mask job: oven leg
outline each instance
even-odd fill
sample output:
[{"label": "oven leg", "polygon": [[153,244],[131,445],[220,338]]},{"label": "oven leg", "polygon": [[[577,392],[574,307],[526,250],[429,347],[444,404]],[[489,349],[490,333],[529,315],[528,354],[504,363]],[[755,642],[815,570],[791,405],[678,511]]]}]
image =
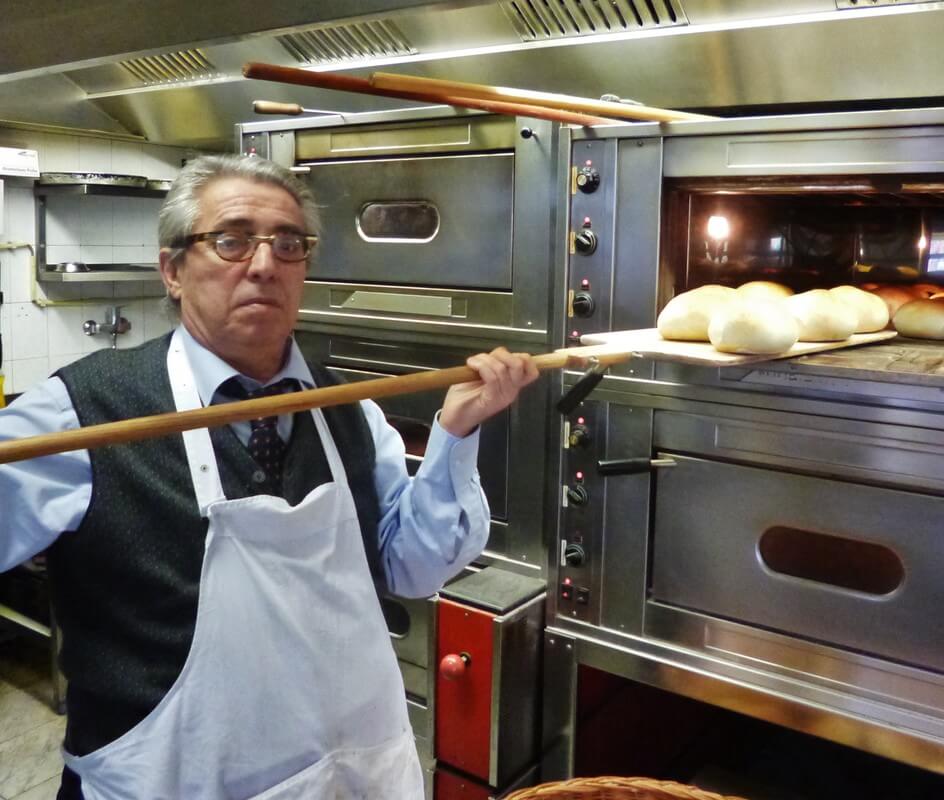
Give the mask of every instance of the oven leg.
[{"label": "oven leg", "polygon": [[577,693],[577,666],[575,641],[572,637],[553,630],[546,630],[544,646],[544,672],[541,776],[541,781],[563,780],[573,776],[575,757],[575,740]]}]

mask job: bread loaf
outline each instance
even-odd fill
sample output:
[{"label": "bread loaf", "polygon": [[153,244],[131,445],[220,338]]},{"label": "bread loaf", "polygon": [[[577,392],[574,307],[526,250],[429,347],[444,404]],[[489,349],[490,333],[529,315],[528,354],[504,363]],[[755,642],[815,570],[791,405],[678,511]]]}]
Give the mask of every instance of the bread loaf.
[{"label": "bread loaf", "polygon": [[881,297],[851,285],[842,285],[830,289],[829,293],[836,299],[852,308],[858,317],[854,333],[872,332],[882,330],[888,325],[889,319],[888,307]]},{"label": "bread loaf", "polygon": [[708,333],[712,345],[721,352],[770,355],[783,353],[795,344],[800,333],[798,324],[783,302],[755,300],[728,303],[717,311],[710,322]]},{"label": "bread loaf", "polygon": [[734,289],[718,285],[706,285],[676,296],[666,306],[658,316],[657,327],[661,336],[666,339],[688,341],[708,341],[708,326],[714,313],[738,295]]},{"label": "bread loaf", "polygon": [[886,304],[890,319],[894,317],[895,313],[905,304],[915,299],[915,297],[909,289],[901,286],[881,286],[871,292],[881,298]]},{"label": "bread loaf", "polygon": [[944,299],[917,299],[901,306],[893,317],[893,326],[901,335],[914,338],[944,340]]},{"label": "bread loaf", "polygon": [[846,339],[854,333],[858,322],[858,315],[853,308],[837,299],[826,289],[815,289],[786,298],[783,302],[796,320],[799,328],[798,340],[806,342],[839,341]]},{"label": "bread loaf", "polygon": [[793,290],[786,286],[775,282],[767,281],[752,281],[741,285],[736,290],[743,299],[756,300],[775,300],[784,298],[794,294]]}]

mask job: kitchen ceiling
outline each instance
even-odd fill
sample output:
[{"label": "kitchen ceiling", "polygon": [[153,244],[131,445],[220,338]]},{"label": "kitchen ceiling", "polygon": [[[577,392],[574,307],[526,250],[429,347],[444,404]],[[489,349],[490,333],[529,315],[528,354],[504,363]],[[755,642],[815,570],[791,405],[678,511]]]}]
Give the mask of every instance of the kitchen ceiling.
[{"label": "kitchen ceiling", "polygon": [[35,0],[5,8],[0,34],[0,124],[47,125],[138,136],[154,142],[217,149],[231,149],[234,123],[261,119],[251,111],[254,98],[350,113],[408,106],[391,99],[245,80],[240,73],[244,62],[256,61],[364,76],[374,69],[594,97],[610,92],[656,106],[724,114],[744,109],[803,108],[819,104],[922,105],[939,103],[944,4],[862,0],[489,0],[432,3],[421,0],[325,0],[321,2],[225,0],[203,5],[177,0],[143,5],[135,0],[92,0],[79,4]]}]

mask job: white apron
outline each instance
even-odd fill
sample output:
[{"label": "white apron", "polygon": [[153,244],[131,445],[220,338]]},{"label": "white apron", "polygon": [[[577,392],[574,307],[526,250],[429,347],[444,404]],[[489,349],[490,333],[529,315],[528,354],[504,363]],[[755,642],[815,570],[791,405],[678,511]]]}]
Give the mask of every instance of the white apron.
[{"label": "white apron", "polygon": [[[67,765],[81,777],[85,800],[346,800],[350,798],[423,800],[423,779],[407,715],[403,685],[365,557],[355,506],[338,452],[321,411],[312,411],[334,481],[317,487],[295,508],[275,496],[258,496],[226,501],[207,429],[183,433],[200,512],[209,518],[194,639],[184,668],[169,692],[147,717],[119,739],[83,757],[64,754]],[[166,360],[178,410],[200,407],[200,401],[179,334],[175,334]]]}]

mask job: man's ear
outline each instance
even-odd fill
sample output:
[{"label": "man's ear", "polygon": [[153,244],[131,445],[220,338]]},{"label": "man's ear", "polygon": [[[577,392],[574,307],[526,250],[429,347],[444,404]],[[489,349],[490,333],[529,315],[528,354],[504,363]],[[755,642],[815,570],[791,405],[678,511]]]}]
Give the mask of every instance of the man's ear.
[{"label": "man's ear", "polygon": [[172,260],[172,256],[174,252],[174,248],[161,248],[159,252],[159,266],[161,277],[166,289],[168,295],[175,300],[179,300],[182,292],[179,276],[179,271],[182,259]]}]

